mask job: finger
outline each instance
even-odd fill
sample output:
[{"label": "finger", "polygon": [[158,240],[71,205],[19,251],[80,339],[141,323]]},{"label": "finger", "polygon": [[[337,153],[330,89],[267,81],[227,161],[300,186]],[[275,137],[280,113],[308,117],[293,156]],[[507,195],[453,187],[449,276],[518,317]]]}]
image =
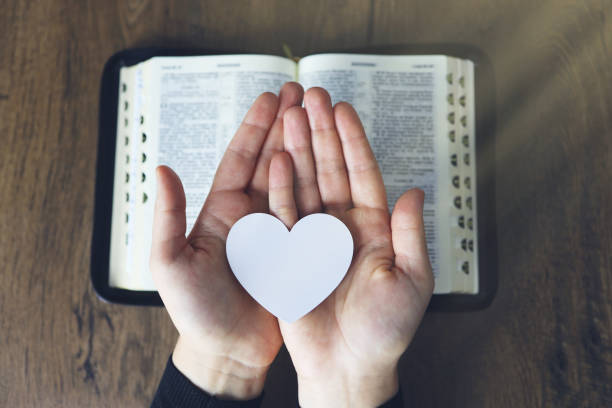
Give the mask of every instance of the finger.
[{"label": "finger", "polygon": [[286,110],[293,106],[301,106],[304,94],[302,86],[295,82],[289,82],[284,84],[279,93],[279,105],[275,120],[269,132],[257,162],[255,172],[252,180],[249,186],[249,190],[265,199],[268,192],[268,174],[270,166],[270,161],[273,155],[278,152],[283,150],[283,116]]},{"label": "finger", "polygon": [[296,203],[294,198],[293,181],[293,170],[290,156],[285,152],[279,152],[271,159],[269,174],[269,203],[270,213],[278,218],[290,229],[291,229],[298,219]]},{"label": "finger", "polygon": [[411,189],[403,194],[396,203],[391,218],[392,239],[395,256],[395,264],[415,282],[421,290],[429,292],[433,289],[433,275],[428,255],[424,227],[423,212],[424,192],[419,189]]},{"label": "finger", "polygon": [[166,166],[160,166],[156,169],[157,183],[157,196],[154,210],[152,243],[151,252],[151,258],[156,259],[164,263],[169,263],[173,261],[185,247],[187,243],[185,235],[186,231],[186,201],[183,187],[179,178],[173,170]]},{"label": "finger", "polygon": [[257,160],[268,133],[276,117],[279,104],[277,96],[268,92],[259,96],[247,113],[243,121],[229,145],[219,165],[211,188],[211,192],[226,190],[244,190],[248,185],[252,178]]},{"label": "finger", "polygon": [[291,157],[293,163],[295,176],[294,175],[295,184],[294,188],[295,196],[299,217],[303,217],[307,215],[321,211],[321,199],[318,187],[312,148],[310,131],[307,114],[304,108],[295,106],[289,109],[285,112],[284,119],[284,147]]},{"label": "finger", "polygon": [[352,203],[356,207],[369,207],[388,211],[386,194],[382,176],[360,120],[354,108],[346,102],[340,102],[334,108],[334,116],[337,129],[341,142],[348,173]]},{"label": "finger", "polygon": [[348,177],[340,140],[337,133],[329,94],[323,88],[311,88],[305,93],[304,102],[308,117],[312,135],[312,141],[318,185],[323,206],[327,211],[340,212],[348,210],[352,204]]}]

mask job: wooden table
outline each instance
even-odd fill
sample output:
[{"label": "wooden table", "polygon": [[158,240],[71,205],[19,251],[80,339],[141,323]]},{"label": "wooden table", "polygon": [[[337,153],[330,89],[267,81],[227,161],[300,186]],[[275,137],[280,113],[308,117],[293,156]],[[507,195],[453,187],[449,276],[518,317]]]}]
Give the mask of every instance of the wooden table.
[{"label": "wooden table", "polygon": [[[149,404],[177,335],[164,309],[105,305],[94,296],[89,280],[100,73],[105,60],[119,49],[152,45],[240,49],[279,54],[282,40],[290,45],[297,56],[324,50],[395,44],[461,43],[478,47],[490,57],[495,75],[497,135],[495,168],[499,287],[496,299],[486,311],[466,313],[429,313],[401,362],[400,373],[407,406],[441,407],[610,406],[612,399],[612,2],[602,0],[414,1],[186,1],[181,4],[147,1],[19,1],[2,5],[0,21],[0,406],[74,407],[145,406]],[[288,406],[295,402],[296,382],[286,350],[282,350],[268,378],[265,407]]]}]

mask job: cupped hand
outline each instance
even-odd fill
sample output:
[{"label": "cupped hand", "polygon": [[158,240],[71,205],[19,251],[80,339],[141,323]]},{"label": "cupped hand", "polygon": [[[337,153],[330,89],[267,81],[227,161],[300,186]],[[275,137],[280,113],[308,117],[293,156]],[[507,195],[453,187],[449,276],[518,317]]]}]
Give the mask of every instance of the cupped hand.
[{"label": "cupped hand", "polygon": [[230,227],[240,218],[251,212],[268,212],[268,174],[271,157],[283,147],[283,115],[287,108],[302,104],[303,90],[299,84],[289,83],[283,86],[278,97],[271,93],[262,94],[253,104],[229,145],[220,163],[207,199],[191,232],[186,236],[185,193],[178,177],[169,167],[161,166],[157,169],[158,190],[155,208],[150,266],[157,288],[169,314],[180,335],[173,356],[173,362],[193,383],[212,394],[235,399],[249,399],[261,394],[266,374],[282,343],[277,320],[249,296],[234,277],[226,260],[225,243]]},{"label": "cupped hand", "polygon": [[286,152],[275,155],[270,165],[269,194],[270,211],[290,228],[302,217],[315,212],[325,212],[340,218],[352,232],[354,243],[353,261],[345,277],[338,287],[325,301],[304,317],[291,324],[280,322],[281,333],[298,375],[299,402],[302,407],[378,406],[393,396],[398,390],[397,362],[409,344],[420,322],[431,297],[434,282],[426,247],[422,212],[424,196],[422,190],[412,189],[402,195],[389,215],[382,176],[356,112],[348,103],[340,103],[332,108],[330,97],[322,88],[311,88],[304,96],[304,107],[292,107],[284,114],[284,145]]}]

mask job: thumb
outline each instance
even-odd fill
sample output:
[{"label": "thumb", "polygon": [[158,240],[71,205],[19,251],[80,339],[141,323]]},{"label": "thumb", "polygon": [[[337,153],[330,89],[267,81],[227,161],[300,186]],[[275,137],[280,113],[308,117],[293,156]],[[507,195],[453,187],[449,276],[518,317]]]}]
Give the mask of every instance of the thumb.
[{"label": "thumb", "polygon": [[170,263],[178,256],[187,243],[185,235],[186,231],[186,202],[184,190],[181,182],[178,176],[173,170],[166,166],[158,166],[156,170],[157,182],[157,190],[155,207],[153,221],[153,230],[151,254],[151,259],[156,259],[165,263]]},{"label": "thumb", "polygon": [[425,236],[423,215],[424,193],[421,189],[412,189],[407,191],[398,199],[393,210],[391,218],[392,241],[395,254],[395,264],[416,283],[418,282],[420,288],[427,289],[430,293],[433,289],[433,276],[428,254]]}]

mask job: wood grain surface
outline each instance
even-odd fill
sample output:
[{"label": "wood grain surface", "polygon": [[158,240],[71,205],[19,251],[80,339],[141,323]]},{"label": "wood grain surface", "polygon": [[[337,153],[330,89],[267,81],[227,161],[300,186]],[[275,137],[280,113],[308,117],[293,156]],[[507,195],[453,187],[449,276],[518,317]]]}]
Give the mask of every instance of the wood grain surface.
[{"label": "wood grain surface", "polygon": [[[477,47],[489,56],[495,76],[496,118],[495,167],[499,289],[493,304],[484,311],[465,313],[429,313],[401,362],[400,375],[407,407],[612,407],[612,2],[607,0],[323,1],[138,1],[2,1],[0,25],[0,407],[132,407],[149,405],[177,335],[164,309],[108,305],[97,299],[88,280],[93,211],[99,83],[103,63],[116,51],[141,45],[244,49],[254,52],[280,54],[282,41],[290,45],[297,56],[325,50],[408,43],[421,44],[454,42]],[[267,379],[265,407],[287,407],[295,403],[296,383],[288,354],[282,350]]]}]

